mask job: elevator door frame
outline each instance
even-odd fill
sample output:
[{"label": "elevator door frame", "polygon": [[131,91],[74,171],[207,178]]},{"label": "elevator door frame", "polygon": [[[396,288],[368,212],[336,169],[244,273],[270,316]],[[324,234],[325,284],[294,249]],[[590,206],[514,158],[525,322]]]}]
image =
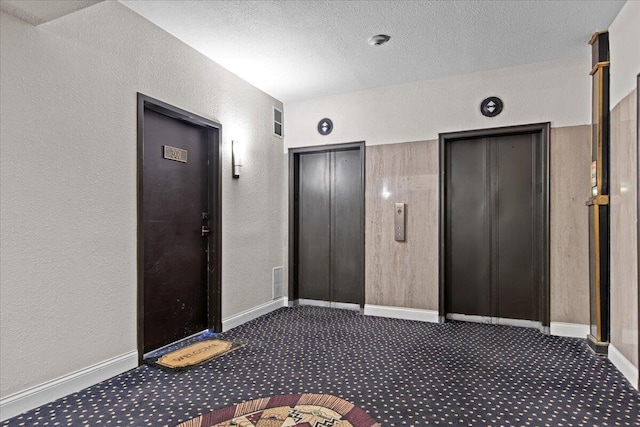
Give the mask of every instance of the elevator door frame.
[{"label": "elevator door frame", "polygon": [[[298,218],[298,210],[296,205],[295,196],[297,190],[299,175],[299,155],[350,150],[359,150],[361,171],[361,178],[360,183],[362,208],[360,218],[362,249],[363,261],[365,258],[365,141],[348,143],[334,144],[294,148],[289,149],[289,230],[288,295],[289,306],[297,305],[299,299],[298,290],[297,258],[298,254],[298,232],[297,228]],[[365,297],[365,261],[362,266],[361,297],[360,309],[364,309]],[[331,303],[326,306],[338,308],[346,308],[351,304]]]},{"label": "elevator door frame", "polygon": [[[447,196],[446,192],[447,164],[446,152],[447,144],[454,140],[469,138],[489,138],[517,134],[539,134],[542,147],[542,157],[540,174],[542,178],[542,215],[540,228],[543,232],[542,241],[542,256],[540,262],[540,273],[541,281],[540,286],[539,315],[540,323],[544,332],[548,333],[550,324],[550,292],[549,247],[550,241],[549,226],[550,206],[549,202],[550,192],[549,144],[550,134],[550,122],[542,123],[475,130],[439,134],[439,241],[439,319],[441,323],[445,322],[447,314],[446,300],[446,234]],[[503,323],[503,319],[494,319],[499,324]],[[524,327],[526,322],[519,323]],[[474,318],[480,316],[470,316]]]}]

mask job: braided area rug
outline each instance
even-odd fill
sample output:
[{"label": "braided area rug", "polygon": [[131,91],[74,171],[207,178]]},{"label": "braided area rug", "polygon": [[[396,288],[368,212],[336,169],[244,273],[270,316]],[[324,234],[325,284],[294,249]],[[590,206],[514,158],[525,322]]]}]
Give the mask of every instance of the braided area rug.
[{"label": "braided area rug", "polygon": [[175,427],[203,427],[260,426],[279,427],[283,426],[326,427],[381,427],[367,413],[350,402],[331,395],[323,394],[298,394],[294,395],[285,395],[256,399],[220,409],[179,424]]}]

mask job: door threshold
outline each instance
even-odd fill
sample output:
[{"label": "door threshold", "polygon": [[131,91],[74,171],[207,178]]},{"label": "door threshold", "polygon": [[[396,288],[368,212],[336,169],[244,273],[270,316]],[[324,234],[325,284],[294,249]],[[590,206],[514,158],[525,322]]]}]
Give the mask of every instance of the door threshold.
[{"label": "door threshold", "polygon": [[215,333],[208,329],[204,329],[206,330],[201,331],[179,340],[168,344],[157,349],[148,352],[143,355],[143,359],[152,358],[156,358],[162,355],[194,343],[202,340],[216,337],[220,334]]},{"label": "door threshold", "polygon": [[536,321],[521,319],[502,318],[498,317],[474,315],[470,315],[454,313],[450,313],[446,315],[446,319],[450,320],[495,325],[522,327],[536,329],[544,333],[549,328],[545,328],[540,321]]},{"label": "door threshold", "polygon": [[356,311],[361,311],[361,308],[359,304],[351,303],[334,302],[321,300],[305,299],[298,299],[293,305],[300,305],[322,307],[329,308],[342,309]]}]

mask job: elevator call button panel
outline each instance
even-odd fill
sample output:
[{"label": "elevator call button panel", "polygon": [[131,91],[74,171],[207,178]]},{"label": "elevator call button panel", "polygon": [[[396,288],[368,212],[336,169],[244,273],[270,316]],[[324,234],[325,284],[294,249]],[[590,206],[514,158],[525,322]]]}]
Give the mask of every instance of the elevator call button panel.
[{"label": "elevator call button panel", "polygon": [[406,203],[395,203],[394,222],[394,235],[396,241],[405,241],[405,231],[406,219],[405,215],[406,209]]}]

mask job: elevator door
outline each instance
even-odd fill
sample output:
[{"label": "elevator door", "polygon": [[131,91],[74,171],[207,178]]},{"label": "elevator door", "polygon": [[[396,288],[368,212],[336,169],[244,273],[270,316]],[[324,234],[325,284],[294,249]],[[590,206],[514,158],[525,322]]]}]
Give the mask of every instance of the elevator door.
[{"label": "elevator door", "polygon": [[539,134],[526,133],[493,137],[452,140],[446,145],[447,155],[446,191],[447,197],[445,232],[446,309],[449,317],[457,315],[486,318],[540,321],[541,276],[539,267],[542,259],[542,179],[539,166],[542,158]]},{"label": "elevator door", "polygon": [[294,154],[299,160],[297,172],[297,263],[297,296],[301,301],[318,303],[338,303],[362,305],[363,300],[364,266],[362,218],[363,207],[361,154],[359,149],[350,149]]}]

